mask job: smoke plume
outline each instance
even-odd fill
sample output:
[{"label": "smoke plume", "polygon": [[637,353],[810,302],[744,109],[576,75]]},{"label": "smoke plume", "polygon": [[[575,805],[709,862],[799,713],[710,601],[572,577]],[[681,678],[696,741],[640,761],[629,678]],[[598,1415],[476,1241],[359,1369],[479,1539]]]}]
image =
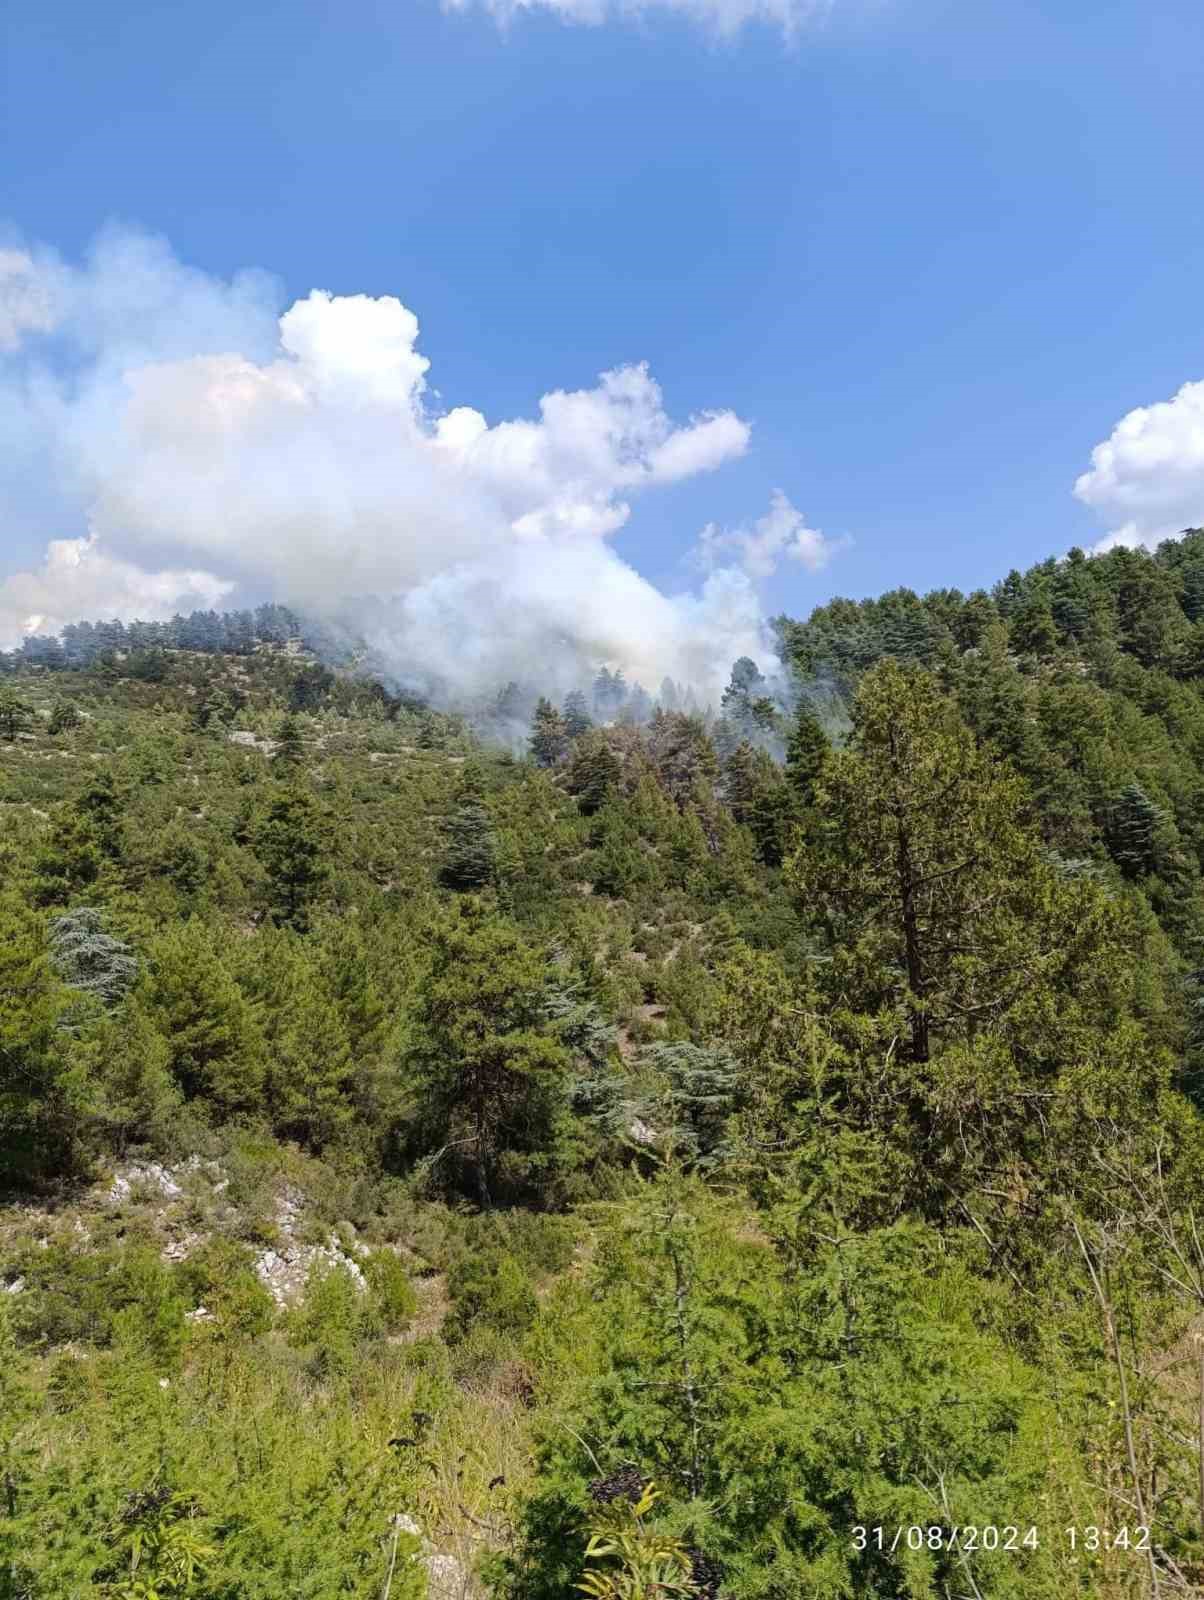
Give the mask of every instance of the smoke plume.
[{"label": "smoke plume", "polygon": [[0,581],[0,644],[86,616],[163,617],[178,609],[270,598],[364,633],[400,681],[436,680],[465,695],[535,672],[550,687],[570,686],[605,661],[652,686],[667,676],[709,692],[735,656],[767,650],[757,586],[781,550],[820,565],[831,547],[781,498],[772,514],[789,535],[762,537],[751,562],[747,535],[706,531],[708,572],[697,591],[668,596],[639,575],[608,543],[642,493],[719,468],[747,450],[749,426],[729,410],[711,410],[674,422],[646,365],[605,371],[591,389],[545,393],[535,418],[492,422],[468,404],[443,410],[431,397],[416,315],[396,298],[311,292],[280,314],[275,283],[259,272],[222,282],[180,264],[162,241],[128,231],[106,232],[78,267],[41,248],[12,245],[0,251],[0,489],[14,536],[46,544],[45,562]]}]

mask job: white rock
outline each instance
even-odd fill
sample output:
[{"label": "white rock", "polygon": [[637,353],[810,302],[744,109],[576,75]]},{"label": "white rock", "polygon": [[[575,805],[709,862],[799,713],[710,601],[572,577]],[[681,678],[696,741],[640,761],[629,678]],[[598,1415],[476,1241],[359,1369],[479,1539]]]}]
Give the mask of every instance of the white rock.
[{"label": "white rock", "polygon": [[428,1600],[468,1600],[471,1592],[469,1575],[462,1564],[453,1555],[433,1553],[422,1557],[422,1563],[426,1570]]},{"label": "white rock", "polygon": [[422,1549],[412,1558],[425,1569],[427,1581],[427,1600],[472,1600],[474,1591],[469,1573],[461,1562],[454,1556],[438,1551],[424,1535],[420,1525],[410,1514],[398,1513],[391,1519],[393,1528],[422,1540]]},{"label": "white rock", "polygon": [[169,1242],[162,1251],[162,1259],[171,1262],[180,1262],[186,1260],[196,1248],[204,1243],[206,1236],[200,1233],[190,1232],[180,1239]]},{"label": "white rock", "polygon": [[165,1198],[172,1199],[180,1197],[184,1191],[166,1167],[159,1163],[152,1162],[143,1164],[133,1163],[116,1174],[108,1191],[108,1199],[115,1204],[128,1200],[136,1187],[150,1188]]},{"label": "white rock", "polygon": [[19,1276],[5,1286],[7,1294],[19,1294],[26,1288],[26,1280],[23,1276]]}]

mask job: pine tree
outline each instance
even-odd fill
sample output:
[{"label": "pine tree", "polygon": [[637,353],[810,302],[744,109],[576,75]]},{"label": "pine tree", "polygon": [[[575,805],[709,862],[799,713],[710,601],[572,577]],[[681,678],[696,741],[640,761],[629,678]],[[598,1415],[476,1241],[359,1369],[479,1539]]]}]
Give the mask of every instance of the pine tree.
[{"label": "pine tree", "polygon": [[74,703],[64,697],[59,697],[55,702],[47,729],[53,737],[75,729],[81,724],[81,717]]},{"label": "pine tree", "polygon": [[767,753],[744,742],[738,746],[724,765],[724,798],[735,821],[749,828],[756,843],[758,854],[763,864],[780,867],[791,822],[798,810],[796,799],[784,778],[781,770]]},{"label": "pine tree", "polygon": [[724,715],[730,719],[741,732],[745,732],[753,721],[753,704],[762,697],[767,684],[756,663],[747,656],[738,659],[733,665],[730,680],[721,697],[721,702]]},{"label": "pine tree", "polygon": [[719,764],[715,749],[701,718],[683,713],[657,713],[648,726],[647,746],[658,780],[664,789],[679,806],[684,806],[698,791],[709,792],[718,776]]},{"label": "pine tree", "polygon": [[201,731],[223,733],[233,721],[238,707],[229,694],[218,685],[211,684],[197,700],[193,714],[194,726]]},{"label": "pine tree", "polygon": [[568,771],[568,789],[576,796],[580,810],[585,815],[592,815],[601,809],[609,796],[617,787],[621,776],[620,764],[606,737],[599,729],[577,740]]},{"label": "pine tree", "polygon": [[0,684],[0,732],[8,743],[15,742],[19,733],[28,726],[31,720],[31,713],[28,705],[16,692],[12,687],[6,684]]},{"label": "pine tree", "polygon": [[972,736],[928,676],[886,660],[864,677],[854,705],[854,730],[849,750],[831,759],[819,782],[816,803],[828,824],[822,836],[809,837],[788,868],[798,892],[823,906],[847,982],[858,968],[870,984],[863,1005],[900,1005],[906,1017],[912,1061],[927,1062],[935,1033],[983,1021],[1011,1003],[1033,978],[1043,930],[1029,923],[1047,890],[1038,839],[1021,825],[1023,795],[1017,780],[977,750]]},{"label": "pine tree", "polygon": [[566,696],[563,709],[565,731],[570,740],[575,740],[591,729],[593,722],[588,711],[585,695],[579,690],[573,690]]},{"label": "pine tree", "polygon": [[541,697],[536,705],[529,742],[532,755],[538,765],[547,768],[555,766],[563,759],[568,743],[567,725],[561,714],[547,698]]},{"label": "pine tree", "polygon": [[492,818],[485,803],[480,775],[470,764],[462,772],[456,805],[445,824],[446,842],[439,877],[444,886],[460,891],[475,891],[494,883],[497,877],[496,842]]},{"label": "pine tree", "polygon": [[73,1033],[73,1061],[90,1085],[89,1119],[108,1148],[123,1156],[130,1145],[169,1147],[177,1131],[182,1096],[170,1073],[171,1050],[142,1005],[132,996],[116,1009],[93,1017]]},{"label": "pine tree", "polygon": [[514,723],[521,720],[524,712],[524,694],[518,683],[510,680],[497,692],[491,714],[492,720],[503,725]]},{"label": "pine tree", "polygon": [[94,832],[102,854],[110,860],[118,860],[123,853],[122,824],[126,796],[119,790],[112,769],[103,767],[87,780],[72,802],[72,808]]},{"label": "pine tree", "polygon": [[1010,619],[1009,632],[1012,648],[1019,653],[1045,658],[1055,653],[1059,644],[1059,635],[1047,598],[1043,592],[1035,591],[1016,607]]},{"label": "pine tree", "polygon": [[1106,831],[1108,847],[1113,858],[1127,877],[1137,878],[1155,871],[1162,852],[1160,845],[1169,821],[1164,810],[1156,805],[1138,782],[1134,780],[1126,784],[1109,808]]},{"label": "pine tree", "polygon": [[627,690],[623,677],[622,670],[618,669],[613,673],[604,665],[599,671],[593,686],[593,702],[595,714],[605,722],[613,719],[626,697]]},{"label": "pine tree", "polygon": [[634,682],[631,686],[626,703],[622,709],[622,717],[624,722],[636,725],[643,725],[652,715],[653,705],[651,698],[641,684]]},{"label": "pine tree", "polygon": [[49,832],[35,850],[33,860],[34,876],[32,897],[39,906],[64,905],[99,881],[106,864],[96,828],[71,804],[56,807]]},{"label": "pine tree", "polygon": [[1181,592],[1181,603],[1188,620],[1193,623],[1199,623],[1204,617],[1204,557],[1198,555],[1186,562],[1180,570]]},{"label": "pine tree", "polygon": [[328,855],[330,844],[328,822],[313,797],[301,787],[291,786],[278,789],[259,823],[254,836],[254,852],[268,875],[273,918],[300,931],[307,930],[311,906],[329,875]]},{"label": "pine tree", "polygon": [[318,1151],[328,1146],[351,1127],[357,1109],[353,1095],[357,1063],[341,1007],[327,983],[317,952],[290,928],[269,931],[254,951],[254,967],[240,975],[261,1019],[266,1065],[262,1097],[276,1134]]},{"label": "pine tree", "polygon": [[259,1108],[264,1074],[263,1041],[253,1009],[222,960],[214,937],[199,921],[194,919],[170,929],[150,948],[145,998],[148,1014],[168,1047],[168,1069],[184,1096],[208,1101],[219,1114],[227,1115]]},{"label": "pine tree", "polygon": [[831,746],[821,723],[807,697],[801,695],[796,709],[794,725],[787,744],[785,774],[787,783],[800,810],[810,808],[814,803],[816,788],[831,753]]},{"label": "pine tree", "polygon": [[280,768],[300,767],[304,760],[304,743],[298,723],[294,715],[290,714],[285,716],[278,730],[272,757],[273,764]]},{"label": "pine tree", "polygon": [[0,1154],[13,1176],[35,1177],[60,1164],[72,1143],[77,1121],[76,1101],[82,1087],[72,1081],[64,1051],[59,1042],[59,1029],[69,999],[54,975],[42,922],[11,893],[0,893]]},{"label": "pine tree", "polygon": [[953,622],[953,630],[955,641],[961,650],[978,648],[987,627],[998,620],[998,613],[995,605],[986,591],[980,589],[973,592],[968,596]]},{"label": "pine tree", "polygon": [[468,896],[435,928],[431,942],[431,964],[419,996],[414,1063],[421,1085],[422,1141],[429,1152],[458,1166],[482,1203],[489,1206],[505,1189],[514,1194],[555,1171],[566,1129],[570,1075],[568,1053],[554,1036],[545,1012],[545,997],[553,973],[546,959],[526,943],[516,927],[489,911],[481,900]]},{"label": "pine tree", "polygon": [[758,793],[758,772],[754,749],[746,742],[741,742],[724,763],[724,798],[735,820],[746,825],[750,820]]}]

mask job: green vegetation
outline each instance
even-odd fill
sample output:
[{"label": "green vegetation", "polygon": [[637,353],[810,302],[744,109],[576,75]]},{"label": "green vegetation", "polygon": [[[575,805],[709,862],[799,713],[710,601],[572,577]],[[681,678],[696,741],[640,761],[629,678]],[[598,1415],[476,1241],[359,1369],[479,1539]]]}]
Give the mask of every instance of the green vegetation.
[{"label": "green vegetation", "polygon": [[[144,1596],[543,1600],[720,1600],[1054,1600],[1200,1593],[1204,1580],[1200,1324],[1204,1313],[1204,532],[1159,549],[1049,562],[976,595],[898,593],[779,622],[780,661],[737,661],[716,715],[667,682],[652,699],[610,668],[566,698],[510,685],[458,718],[393,694],[335,655],[317,661],[287,611],[75,628],[0,661],[0,1600]],[[1128,1548],[1071,1550],[1065,1529],[1129,1528]],[[966,1527],[1019,1530],[1013,1539],[951,1540]]]}]

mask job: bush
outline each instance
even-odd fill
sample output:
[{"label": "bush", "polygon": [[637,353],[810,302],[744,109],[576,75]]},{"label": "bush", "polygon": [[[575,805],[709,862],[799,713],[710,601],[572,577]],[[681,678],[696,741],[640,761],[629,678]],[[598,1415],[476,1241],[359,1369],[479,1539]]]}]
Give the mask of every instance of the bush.
[{"label": "bush", "polygon": [[444,1336],[449,1344],[460,1343],[472,1332],[484,1329],[513,1336],[523,1334],[534,1322],[538,1306],[532,1281],[522,1263],[513,1256],[498,1252],[471,1257],[458,1264],[448,1276],[448,1288],[454,1306],[444,1326]]},{"label": "bush", "polygon": [[382,1249],[373,1252],[363,1263],[363,1269],[372,1298],[372,1308],[383,1331],[393,1333],[402,1331],[409,1326],[418,1307],[418,1299],[404,1266],[394,1250]]},{"label": "bush", "polygon": [[78,1342],[104,1347],[115,1344],[144,1351],[159,1366],[174,1365],[186,1338],[185,1303],[177,1276],[150,1245],[132,1244],[89,1252],[54,1244],[30,1254],[23,1267],[27,1285],[17,1308],[17,1333],[26,1342],[49,1346]]},{"label": "bush", "polygon": [[272,1297],[254,1272],[252,1254],[245,1246],[228,1239],[211,1239],[190,1255],[180,1270],[181,1284],[194,1304],[209,1311],[215,1319],[215,1331],[223,1338],[252,1339],[267,1331],[272,1324],[275,1308]]},{"label": "bush", "polygon": [[302,1304],[289,1314],[289,1343],[304,1352],[310,1369],[317,1376],[325,1376],[348,1371],[352,1367],[358,1346],[370,1330],[372,1309],[364,1292],[346,1267],[316,1261],[307,1275]]}]

